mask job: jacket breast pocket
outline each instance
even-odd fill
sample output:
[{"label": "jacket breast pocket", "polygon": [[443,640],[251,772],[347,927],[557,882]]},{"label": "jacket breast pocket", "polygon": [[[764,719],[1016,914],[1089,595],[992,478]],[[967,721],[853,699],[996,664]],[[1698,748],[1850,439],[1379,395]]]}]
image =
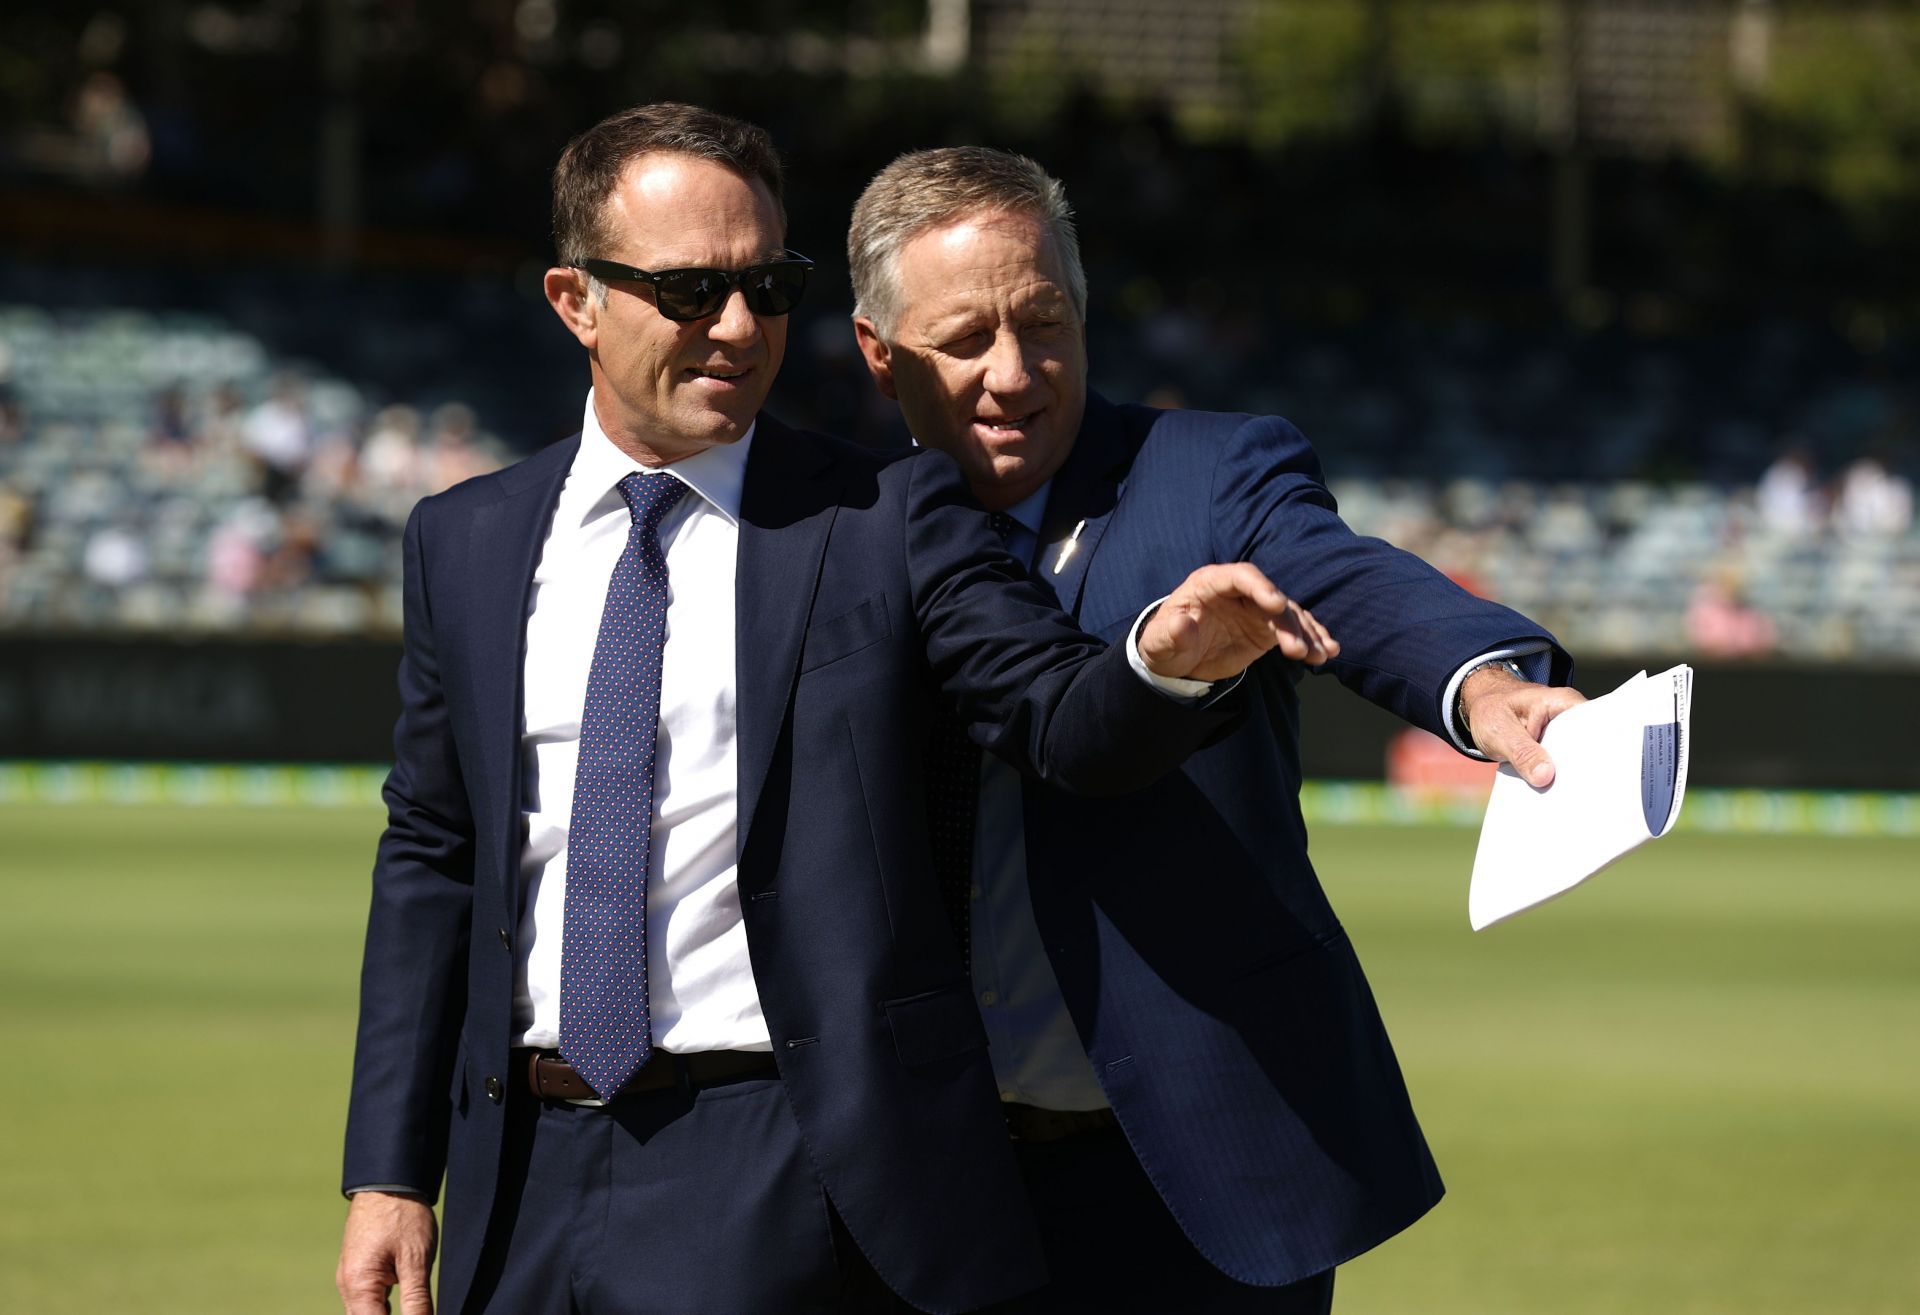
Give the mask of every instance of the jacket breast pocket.
[{"label": "jacket breast pocket", "polygon": [[891,634],[883,595],[872,595],[852,608],[810,626],[805,639],[800,670],[805,673],[852,655],[885,640]]},{"label": "jacket breast pocket", "polygon": [[964,986],[954,986],[903,998],[881,1002],[900,1061],[908,1066],[928,1064],[986,1048],[987,1038],[970,990]]}]

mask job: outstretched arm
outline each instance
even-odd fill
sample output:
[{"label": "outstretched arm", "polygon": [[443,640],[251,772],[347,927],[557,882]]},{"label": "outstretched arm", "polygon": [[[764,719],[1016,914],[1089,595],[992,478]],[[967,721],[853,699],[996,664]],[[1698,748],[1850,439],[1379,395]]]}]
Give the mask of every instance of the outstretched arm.
[{"label": "outstretched arm", "polygon": [[1244,563],[1202,570],[1175,590],[1141,629],[1143,674],[1136,674],[1124,644],[1112,649],[1082,631],[1005,550],[949,458],[931,450],[903,463],[909,476],[906,561],[913,604],[931,677],[956,703],[976,742],[1054,786],[1079,794],[1121,793],[1145,787],[1233,724],[1246,702],[1225,689],[1191,700],[1169,699],[1149,678],[1212,680],[1230,677],[1284,641],[1300,655],[1330,651],[1331,639],[1255,567]]}]

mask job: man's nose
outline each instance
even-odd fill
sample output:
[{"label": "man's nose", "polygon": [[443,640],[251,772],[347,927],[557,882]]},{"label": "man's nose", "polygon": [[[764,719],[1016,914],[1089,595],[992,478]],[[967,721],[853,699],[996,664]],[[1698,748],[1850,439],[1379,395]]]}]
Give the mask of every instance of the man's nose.
[{"label": "man's nose", "polygon": [[758,338],[761,331],[758,321],[746,304],[744,293],[737,286],[731,289],[709,331],[709,337],[718,341],[743,345],[749,344]]},{"label": "man's nose", "polygon": [[997,334],[987,354],[987,368],[984,386],[989,393],[1004,395],[1015,394],[1025,391],[1032,384],[1033,376],[1025,349],[1017,333],[1005,332]]}]

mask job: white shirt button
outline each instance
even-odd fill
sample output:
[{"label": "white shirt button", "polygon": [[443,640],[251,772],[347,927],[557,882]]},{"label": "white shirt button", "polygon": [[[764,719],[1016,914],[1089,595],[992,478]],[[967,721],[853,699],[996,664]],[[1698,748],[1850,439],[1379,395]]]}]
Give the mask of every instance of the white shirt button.
[{"label": "white shirt button", "polygon": [[997,1003],[998,995],[996,991],[992,990],[988,990],[981,993],[980,998],[981,1005],[990,1007]]}]

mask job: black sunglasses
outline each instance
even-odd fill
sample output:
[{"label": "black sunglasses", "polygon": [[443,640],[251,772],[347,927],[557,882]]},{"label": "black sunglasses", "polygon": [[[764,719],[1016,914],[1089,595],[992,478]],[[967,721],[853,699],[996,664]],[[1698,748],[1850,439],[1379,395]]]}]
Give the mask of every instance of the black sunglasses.
[{"label": "black sunglasses", "polygon": [[813,262],[796,252],[786,251],[779,258],[732,271],[715,268],[684,268],[650,271],[602,259],[584,259],[575,266],[604,281],[637,280],[653,285],[656,306],[664,317],[680,323],[703,319],[722,309],[734,286],[740,287],[750,311],[757,315],[786,315],[801,301]]}]

